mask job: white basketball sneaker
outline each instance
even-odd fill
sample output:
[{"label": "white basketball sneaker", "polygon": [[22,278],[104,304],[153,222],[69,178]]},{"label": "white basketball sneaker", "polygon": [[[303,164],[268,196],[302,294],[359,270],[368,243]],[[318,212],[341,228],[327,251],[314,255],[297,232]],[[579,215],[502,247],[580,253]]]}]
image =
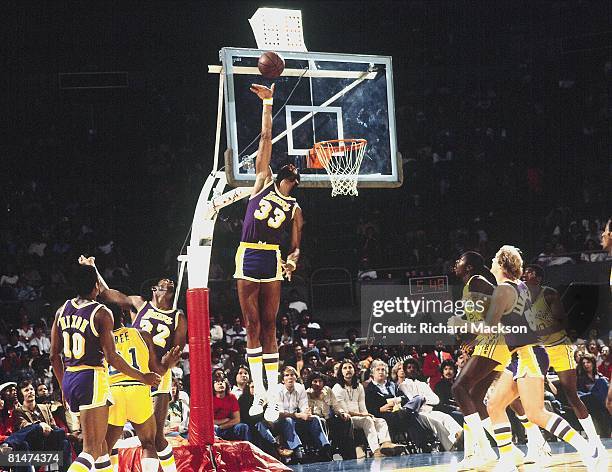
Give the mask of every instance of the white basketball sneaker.
[{"label": "white basketball sneaker", "polygon": [[529,447],[528,444],[528,451],[523,463],[527,464],[537,464],[544,468],[548,466],[552,460],[552,452],[549,444],[545,440],[543,443]]},{"label": "white basketball sneaker", "polygon": [[268,404],[264,414],[264,419],[268,422],[273,423],[277,421],[279,417],[280,410],[277,391],[279,386],[274,386],[268,390],[267,397],[268,395]]},{"label": "white basketball sneaker", "polygon": [[512,462],[509,460],[501,459],[492,470],[494,472],[519,472],[519,471],[514,462]]},{"label": "white basketball sneaker", "polygon": [[266,396],[266,392],[255,392],[254,396],[253,403],[249,410],[249,415],[254,416],[261,415],[264,411],[264,407],[267,402]]}]

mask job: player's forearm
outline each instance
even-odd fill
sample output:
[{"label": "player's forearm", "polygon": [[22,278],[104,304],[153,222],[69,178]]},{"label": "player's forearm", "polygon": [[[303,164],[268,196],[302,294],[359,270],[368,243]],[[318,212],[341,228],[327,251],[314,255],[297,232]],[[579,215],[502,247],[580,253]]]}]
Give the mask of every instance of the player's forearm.
[{"label": "player's forearm", "polygon": [[227,429],[231,428],[240,422],[236,419],[229,419],[229,420],[220,425],[219,425],[221,429]]},{"label": "player's forearm", "polygon": [[115,352],[113,353],[106,353],[105,351],[105,356],[109,364],[117,370],[122,373],[130,377],[139,381],[144,381],[144,377],[141,371],[135,369],[128,364],[120,355]]},{"label": "player's forearm", "polygon": [[132,302],[128,296],[114,289],[108,288],[102,291],[101,290],[99,297],[103,302],[118,305],[122,310],[127,311],[134,311],[135,308]]},{"label": "player's forearm", "polygon": [[256,173],[260,174],[265,172],[269,172],[269,168],[271,159],[272,141],[272,105],[263,105],[262,116],[262,125],[258,151],[256,161]]},{"label": "player's forearm", "polygon": [[105,292],[104,291],[109,289],[109,287],[108,285],[100,273],[96,265],[94,264],[93,266],[95,270],[100,284],[102,289],[101,292]]},{"label": "player's forearm", "polygon": [[51,355],[50,360],[54,375],[57,379],[60,386],[62,385],[63,378],[64,374],[64,366],[62,361],[59,355]]}]

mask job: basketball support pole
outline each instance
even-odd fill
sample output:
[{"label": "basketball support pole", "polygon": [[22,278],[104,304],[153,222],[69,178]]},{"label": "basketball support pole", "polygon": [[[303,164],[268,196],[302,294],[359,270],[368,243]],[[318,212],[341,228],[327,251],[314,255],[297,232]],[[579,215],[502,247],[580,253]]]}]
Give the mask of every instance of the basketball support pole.
[{"label": "basketball support pole", "polygon": [[224,74],[220,73],[219,80],[218,110],[214,159],[212,171],[205,181],[196,206],[187,253],[179,255],[179,274],[174,304],[176,309],[184,275],[187,268],[188,280],[188,288],[186,297],[190,364],[190,378],[191,392],[188,436],[190,444],[206,447],[211,457],[211,464],[215,464],[210,446],[214,443],[212,375],[211,366],[208,279],[215,224],[220,209],[251,194],[251,188],[240,187],[222,194],[227,184],[225,172],[218,169],[218,161],[223,103]]}]

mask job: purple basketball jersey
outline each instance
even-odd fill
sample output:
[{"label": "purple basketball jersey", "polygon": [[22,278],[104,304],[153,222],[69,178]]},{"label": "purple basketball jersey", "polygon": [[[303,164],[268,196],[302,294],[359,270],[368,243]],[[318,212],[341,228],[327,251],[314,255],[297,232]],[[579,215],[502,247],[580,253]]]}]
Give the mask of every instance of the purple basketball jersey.
[{"label": "purple basketball jersey", "polygon": [[91,301],[81,305],[76,305],[76,299],[66,301],[62,312],[57,319],[57,326],[63,339],[63,355],[64,365],[68,367],[85,366],[99,367],[104,365],[104,355],[96,328],[94,324],[94,316],[97,311],[105,306],[95,301]]},{"label": "purple basketball jersey", "polygon": [[179,310],[162,310],[153,306],[151,302],[146,302],[139,310],[135,319],[132,325],[135,328],[146,331],[152,335],[156,355],[159,360],[174,346],[174,337],[178,323]]},{"label": "purple basketball jersey", "polygon": [[282,195],[277,189],[275,183],[272,181],[259,192],[249,200],[244,220],[241,241],[251,243],[259,243],[257,242],[280,245],[282,234],[288,222],[292,220],[295,209],[298,205],[295,198]]}]

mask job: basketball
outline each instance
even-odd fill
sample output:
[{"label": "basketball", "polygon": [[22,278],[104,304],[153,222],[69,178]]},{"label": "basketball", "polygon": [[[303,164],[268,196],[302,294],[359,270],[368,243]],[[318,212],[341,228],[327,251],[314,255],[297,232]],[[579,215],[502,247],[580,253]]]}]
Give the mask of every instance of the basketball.
[{"label": "basketball", "polygon": [[274,52],[271,51],[263,53],[259,58],[258,63],[258,68],[261,74],[266,78],[271,79],[279,77],[282,73],[285,66],[285,62],[283,58],[278,54]]}]

